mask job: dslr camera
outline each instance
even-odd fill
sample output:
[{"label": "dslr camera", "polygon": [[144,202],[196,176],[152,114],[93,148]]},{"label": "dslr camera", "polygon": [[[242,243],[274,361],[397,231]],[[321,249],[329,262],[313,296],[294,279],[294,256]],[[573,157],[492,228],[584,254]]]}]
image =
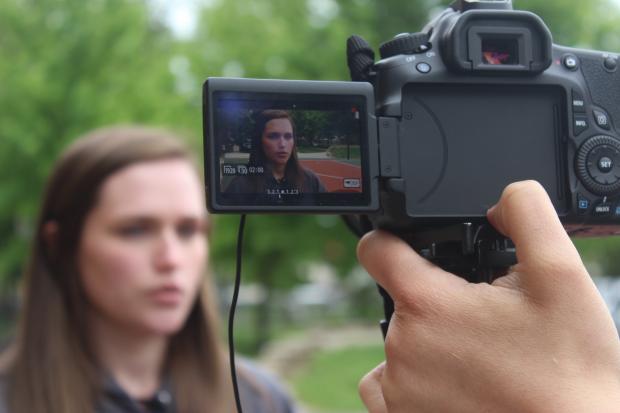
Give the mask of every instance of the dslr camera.
[{"label": "dslr camera", "polygon": [[375,62],[373,50],[363,39],[353,36],[348,41],[348,62],[353,82],[210,78],[204,83],[203,103],[205,166],[209,209],[214,212],[279,212],[334,213],[357,216],[351,221],[358,228],[384,228],[400,234],[427,231],[431,242],[454,238],[475,241],[475,235],[442,236],[445,228],[459,228],[455,232],[474,231],[485,222],[486,210],[496,202],[507,183],[533,178],[544,186],[568,232],[577,235],[608,235],[620,232],[620,139],[617,128],[620,121],[620,65],[617,54],[554,45],[547,25],[532,12],[513,10],[511,0],[489,1],[458,0],[418,32],[401,34],[380,46],[380,59]]}]

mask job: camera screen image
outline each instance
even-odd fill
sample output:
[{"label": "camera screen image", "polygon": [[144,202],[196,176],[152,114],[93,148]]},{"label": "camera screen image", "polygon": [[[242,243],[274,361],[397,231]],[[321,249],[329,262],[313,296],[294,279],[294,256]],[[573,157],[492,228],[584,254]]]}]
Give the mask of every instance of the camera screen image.
[{"label": "camera screen image", "polygon": [[331,96],[328,101],[318,96],[298,94],[291,95],[250,92],[215,92],[214,117],[216,158],[219,162],[218,199],[222,205],[250,205],[269,206],[306,205],[316,206],[327,205],[363,205],[367,203],[368,178],[364,173],[367,154],[366,129],[366,109],[364,99],[354,96]]}]

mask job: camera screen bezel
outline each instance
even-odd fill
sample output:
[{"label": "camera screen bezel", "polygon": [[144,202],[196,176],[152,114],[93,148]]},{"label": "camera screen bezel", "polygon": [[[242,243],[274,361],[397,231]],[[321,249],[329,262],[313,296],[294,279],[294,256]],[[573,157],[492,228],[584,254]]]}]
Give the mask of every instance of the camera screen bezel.
[{"label": "camera screen bezel", "polygon": [[[213,212],[281,212],[304,213],[360,213],[376,211],[379,207],[377,139],[376,120],[374,113],[374,93],[370,83],[357,82],[277,80],[263,79],[214,78],[208,78],[203,87],[203,118],[205,173],[208,209]],[[216,136],[218,98],[256,100],[262,99],[279,102],[293,102],[297,100],[301,102],[350,102],[360,107],[360,153],[362,172],[363,191],[358,194],[343,194],[325,193],[314,196],[316,203],[283,203],[267,202],[251,196],[235,196],[225,195],[220,188],[219,150]]]}]

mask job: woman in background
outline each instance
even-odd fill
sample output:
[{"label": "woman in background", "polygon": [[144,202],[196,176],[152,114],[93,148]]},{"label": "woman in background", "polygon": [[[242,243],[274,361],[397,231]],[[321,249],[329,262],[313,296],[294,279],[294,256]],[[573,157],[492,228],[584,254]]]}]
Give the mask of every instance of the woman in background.
[{"label": "woman in background", "polygon": [[294,195],[306,193],[318,193],[327,191],[318,177],[311,171],[300,164],[298,159],[297,152],[294,123],[289,113],[283,110],[264,110],[257,115],[253,134],[252,151],[250,155],[248,167],[260,172],[250,176],[241,176],[234,178],[226,189],[227,193],[282,195]]},{"label": "woman in background", "polygon": [[[175,137],[165,132],[139,127],[120,127],[98,130],[76,141],[60,158],[50,176],[36,230],[30,262],[25,275],[25,292],[16,340],[2,358],[4,405],[0,409],[11,413],[156,412],[167,413],[230,412],[235,410],[230,377],[225,352],[219,342],[216,304],[211,283],[205,276],[208,253],[208,220],[199,175],[187,151]],[[291,404],[275,383],[253,367],[244,364],[238,369],[243,408],[248,412],[291,412]]]}]

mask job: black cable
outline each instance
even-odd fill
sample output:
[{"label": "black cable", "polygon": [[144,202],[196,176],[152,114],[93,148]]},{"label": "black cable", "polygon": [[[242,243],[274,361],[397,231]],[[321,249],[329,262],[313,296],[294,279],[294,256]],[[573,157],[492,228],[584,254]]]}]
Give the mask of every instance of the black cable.
[{"label": "black cable", "polygon": [[380,321],[380,326],[384,340],[385,340],[390,322],[394,312],[394,301],[385,289],[378,284],[376,284],[379,292],[383,300],[384,314],[385,318]]},{"label": "black cable", "polygon": [[234,337],[234,318],[239,294],[241,279],[242,257],[242,244],[246,215],[242,214],[240,218],[237,243],[236,271],[233,295],[229,315],[228,330],[229,352],[231,375],[236,405],[238,413],[242,413],[242,409],[238,385],[235,362]]}]

